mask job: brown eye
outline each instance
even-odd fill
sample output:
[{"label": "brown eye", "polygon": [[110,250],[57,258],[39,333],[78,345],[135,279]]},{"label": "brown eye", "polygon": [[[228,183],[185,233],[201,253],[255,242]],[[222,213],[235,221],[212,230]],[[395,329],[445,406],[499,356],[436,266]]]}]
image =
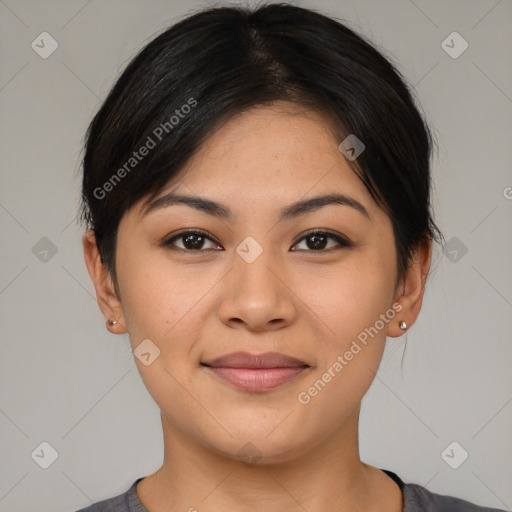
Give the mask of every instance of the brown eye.
[{"label": "brown eye", "polygon": [[[209,233],[198,230],[190,231],[184,231],[164,241],[162,245],[169,248],[189,252],[203,252],[209,249],[217,249],[221,246],[215,242]],[[304,250],[312,252],[322,252],[344,247],[349,247],[353,245],[347,240],[337,235],[328,232],[316,230],[308,233],[300,239],[298,243],[294,245],[295,248],[302,243],[305,243],[305,247],[292,250]],[[338,243],[329,245],[330,240]],[[210,247],[206,246],[210,243]]]},{"label": "brown eye", "polygon": [[[351,245],[348,241],[339,236],[323,231],[313,231],[302,237],[294,247],[297,247],[301,243],[305,243],[305,249],[314,252],[320,252],[341,247],[350,247]],[[329,246],[328,245],[328,240],[330,239],[339,243]],[[304,250],[303,248],[298,250]]]},{"label": "brown eye", "polygon": [[[219,245],[210,238],[206,232],[198,231],[184,231],[164,241],[162,245],[174,249],[192,252],[193,251],[199,252],[208,249],[220,247]],[[204,247],[209,241],[213,245],[210,247]],[[181,245],[176,244],[180,241]]]}]

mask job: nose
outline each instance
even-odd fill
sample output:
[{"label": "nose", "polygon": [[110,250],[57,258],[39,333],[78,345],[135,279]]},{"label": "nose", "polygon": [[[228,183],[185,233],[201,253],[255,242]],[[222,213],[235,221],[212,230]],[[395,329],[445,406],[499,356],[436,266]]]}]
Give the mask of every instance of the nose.
[{"label": "nose", "polygon": [[277,330],[290,325],[294,322],[297,314],[297,297],[286,281],[286,272],[279,260],[271,252],[264,249],[254,261],[249,262],[238,254],[234,253],[233,269],[223,279],[221,294],[221,301],[218,311],[221,321],[232,328],[243,328],[256,332]]}]

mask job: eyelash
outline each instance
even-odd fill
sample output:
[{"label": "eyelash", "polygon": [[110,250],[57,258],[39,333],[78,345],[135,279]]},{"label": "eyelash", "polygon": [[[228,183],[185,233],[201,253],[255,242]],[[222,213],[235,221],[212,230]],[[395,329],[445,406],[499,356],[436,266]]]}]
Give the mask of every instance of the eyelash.
[{"label": "eyelash", "polygon": [[[183,249],[172,245],[174,241],[189,235],[200,235],[215,243],[217,243],[212,235],[207,231],[199,229],[183,231],[163,241],[161,246],[174,250],[180,251],[186,253],[196,253],[205,252],[212,249]],[[313,250],[309,249],[305,251],[314,253],[324,253],[343,248],[348,248],[354,245],[346,239],[329,231],[318,229],[314,229],[307,232],[298,239],[294,246],[313,235],[323,235],[335,240],[340,244],[336,247],[332,247],[327,249]],[[301,249],[300,252],[305,250]]]}]

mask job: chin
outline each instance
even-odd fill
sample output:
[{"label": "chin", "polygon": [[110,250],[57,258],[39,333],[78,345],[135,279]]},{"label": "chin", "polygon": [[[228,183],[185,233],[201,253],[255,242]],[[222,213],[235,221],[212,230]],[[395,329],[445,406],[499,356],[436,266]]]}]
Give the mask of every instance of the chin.
[{"label": "chin", "polygon": [[278,432],[267,428],[267,424],[263,425],[253,424],[251,428],[233,433],[233,438],[225,436],[221,439],[208,439],[206,447],[219,455],[232,460],[240,461],[249,466],[254,465],[263,466],[289,462],[308,450],[314,444],[312,439],[308,439],[303,430],[299,439],[298,432],[288,428]]}]

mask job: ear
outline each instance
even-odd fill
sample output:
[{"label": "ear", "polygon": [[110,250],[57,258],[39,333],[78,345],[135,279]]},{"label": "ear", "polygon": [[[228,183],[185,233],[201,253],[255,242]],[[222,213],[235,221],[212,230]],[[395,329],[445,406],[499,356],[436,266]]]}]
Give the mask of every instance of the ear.
[{"label": "ear", "polygon": [[[112,277],[110,273],[102,261],[100,255],[96,242],[94,231],[90,230],[84,234],[82,238],[85,262],[90,276],[93,282],[95,288],[98,304],[107,322],[107,329],[111,332],[117,334],[122,334],[127,332],[124,314],[121,302],[116,293]],[[109,325],[107,320],[114,320],[118,323],[114,325]]]},{"label": "ear", "polygon": [[398,286],[395,298],[395,303],[401,304],[401,309],[396,315],[394,321],[389,324],[387,336],[392,337],[400,337],[406,332],[399,327],[401,322],[405,321],[408,329],[413,325],[420,312],[425,289],[426,280],[430,269],[432,241],[429,239],[417,246],[413,254],[413,259],[404,277]]}]

